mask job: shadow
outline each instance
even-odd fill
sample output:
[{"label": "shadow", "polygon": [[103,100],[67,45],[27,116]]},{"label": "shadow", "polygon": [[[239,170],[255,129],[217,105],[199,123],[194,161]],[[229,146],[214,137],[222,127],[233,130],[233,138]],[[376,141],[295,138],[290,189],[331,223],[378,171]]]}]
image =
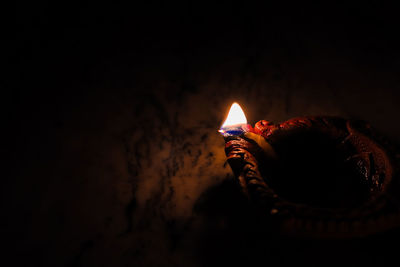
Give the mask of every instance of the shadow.
[{"label": "shadow", "polygon": [[196,261],[202,266],[258,266],[297,265],[307,264],[309,266],[336,266],[342,264],[372,266],[383,266],[397,259],[396,248],[392,243],[400,236],[399,230],[363,238],[345,239],[332,240],[299,238],[290,237],[277,233],[277,225],[268,220],[253,208],[241,192],[239,187],[231,177],[215,187],[208,189],[198,200],[194,209],[195,216],[199,217],[201,221],[196,238],[195,253]]}]

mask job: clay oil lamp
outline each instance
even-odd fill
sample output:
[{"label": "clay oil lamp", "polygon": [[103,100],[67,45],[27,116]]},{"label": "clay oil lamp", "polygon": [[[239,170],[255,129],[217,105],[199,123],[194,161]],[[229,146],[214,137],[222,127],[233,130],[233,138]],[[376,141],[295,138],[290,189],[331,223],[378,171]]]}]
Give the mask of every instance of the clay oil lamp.
[{"label": "clay oil lamp", "polygon": [[399,164],[398,149],[375,130],[366,122],[327,116],[313,116],[294,118],[278,124],[263,120],[257,122],[253,128],[248,122],[240,105],[234,102],[227,117],[219,131],[224,137],[227,160],[241,189],[258,212],[275,225],[275,229],[279,232],[288,235],[323,238],[346,238],[377,233],[400,226],[400,184],[398,174]]}]

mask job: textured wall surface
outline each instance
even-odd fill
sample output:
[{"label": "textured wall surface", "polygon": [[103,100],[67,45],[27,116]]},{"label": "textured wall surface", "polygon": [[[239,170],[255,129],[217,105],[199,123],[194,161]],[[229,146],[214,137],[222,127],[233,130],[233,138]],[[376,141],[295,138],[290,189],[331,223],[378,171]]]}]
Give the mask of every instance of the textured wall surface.
[{"label": "textured wall surface", "polygon": [[[58,36],[50,39],[51,26],[42,27],[43,37],[26,37],[25,43],[31,50],[21,45],[12,50],[17,59],[10,59],[8,78],[2,85],[13,98],[10,119],[10,152],[12,175],[5,181],[3,205],[6,241],[14,260],[27,263],[31,266],[197,266],[221,261],[230,253],[212,254],[231,242],[220,242],[229,216],[245,220],[245,212],[240,210],[230,168],[225,165],[224,141],[217,131],[232,101],[240,102],[251,124],[261,119],[277,122],[302,115],[335,115],[366,120],[392,139],[400,141],[400,129],[397,124],[399,113],[399,54],[393,42],[374,24],[350,28],[345,24],[320,26],[318,18],[306,27],[298,24],[282,25],[277,18],[267,22],[262,12],[239,18],[232,25],[214,14],[212,22],[188,15],[180,20],[160,19],[136,30],[137,21],[129,21],[128,26],[109,26],[110,21],[104,22],[83,12],[81,16],[82,24],[69,26]],[[354,261],[378,261],[382,258],[359,245],[355,245]],[[284,250],[269,251],[268,257],[286,258]],[[316,248],[310,245],[298,247],[301,255]],[[350,251],[336,254],[340,261],[349,257]],[[215,236],[206,238],[206,232]]]}]

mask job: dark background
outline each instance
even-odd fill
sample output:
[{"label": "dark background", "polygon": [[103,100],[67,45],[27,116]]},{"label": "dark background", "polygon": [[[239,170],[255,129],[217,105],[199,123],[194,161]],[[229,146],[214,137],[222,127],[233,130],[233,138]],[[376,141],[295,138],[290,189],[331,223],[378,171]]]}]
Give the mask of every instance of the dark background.
[{"label": "dark background", "polygon": [[289,4],[199,3],[174,4],[167,1],[163,3],[131,4],[20,2],[2,8],[1,91],[2,97],[4,169],[2,177],[2,236],[4,259],[12,260],[13,265],[38,266],[200,266],[204,265],[265,262],[272,263],[304,262],[308,264],[382,264],[395,257],[396,249],[387,242],[397,238],[393,233],[369,239],[317,242],[301,240],[269,239],[252,230],[249,238],[248,208],[244,206],[234,184],[230,168],[225,165],[224,142],[217,132],[231,103],[236,100],[243,106],[250,124],[262,119],[278,122],[302,115],[333,115],[366,120],[391,139],[400,142],[399,111],[399,68],[398,9],[378,2],[336,5],[326,2],[322,5]]}]

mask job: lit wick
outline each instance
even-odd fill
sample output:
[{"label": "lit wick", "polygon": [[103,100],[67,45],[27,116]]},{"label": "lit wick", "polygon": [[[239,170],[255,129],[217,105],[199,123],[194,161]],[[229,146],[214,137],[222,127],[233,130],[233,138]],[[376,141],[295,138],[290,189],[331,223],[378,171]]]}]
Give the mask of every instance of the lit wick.
[{"label": "lit wick", "polygon": [[247,120],[245,115],[242,109],[238,103],[234,102],[231,106],[230,110],[226,119],[222,125],[219,131],[224,137],[227,142],[227,137],[232,137],[236,136],[247,139],[250,139],[258,144],[258,145],[269,157],[276,158],[276,154],[271,146],[265,139],[262,135],[256,133],[251,125],[247,124]]},{"label": "lit wick", "polygon": [[226,119],[222,125],[219,131],[224,137],[233,136],[237,136],[245,133],[251,131],[252,127],[251,126],[247,124],[247,120],[245,115],[242,109],[238,103],[234,102],[231,106],[228,115]]}]

